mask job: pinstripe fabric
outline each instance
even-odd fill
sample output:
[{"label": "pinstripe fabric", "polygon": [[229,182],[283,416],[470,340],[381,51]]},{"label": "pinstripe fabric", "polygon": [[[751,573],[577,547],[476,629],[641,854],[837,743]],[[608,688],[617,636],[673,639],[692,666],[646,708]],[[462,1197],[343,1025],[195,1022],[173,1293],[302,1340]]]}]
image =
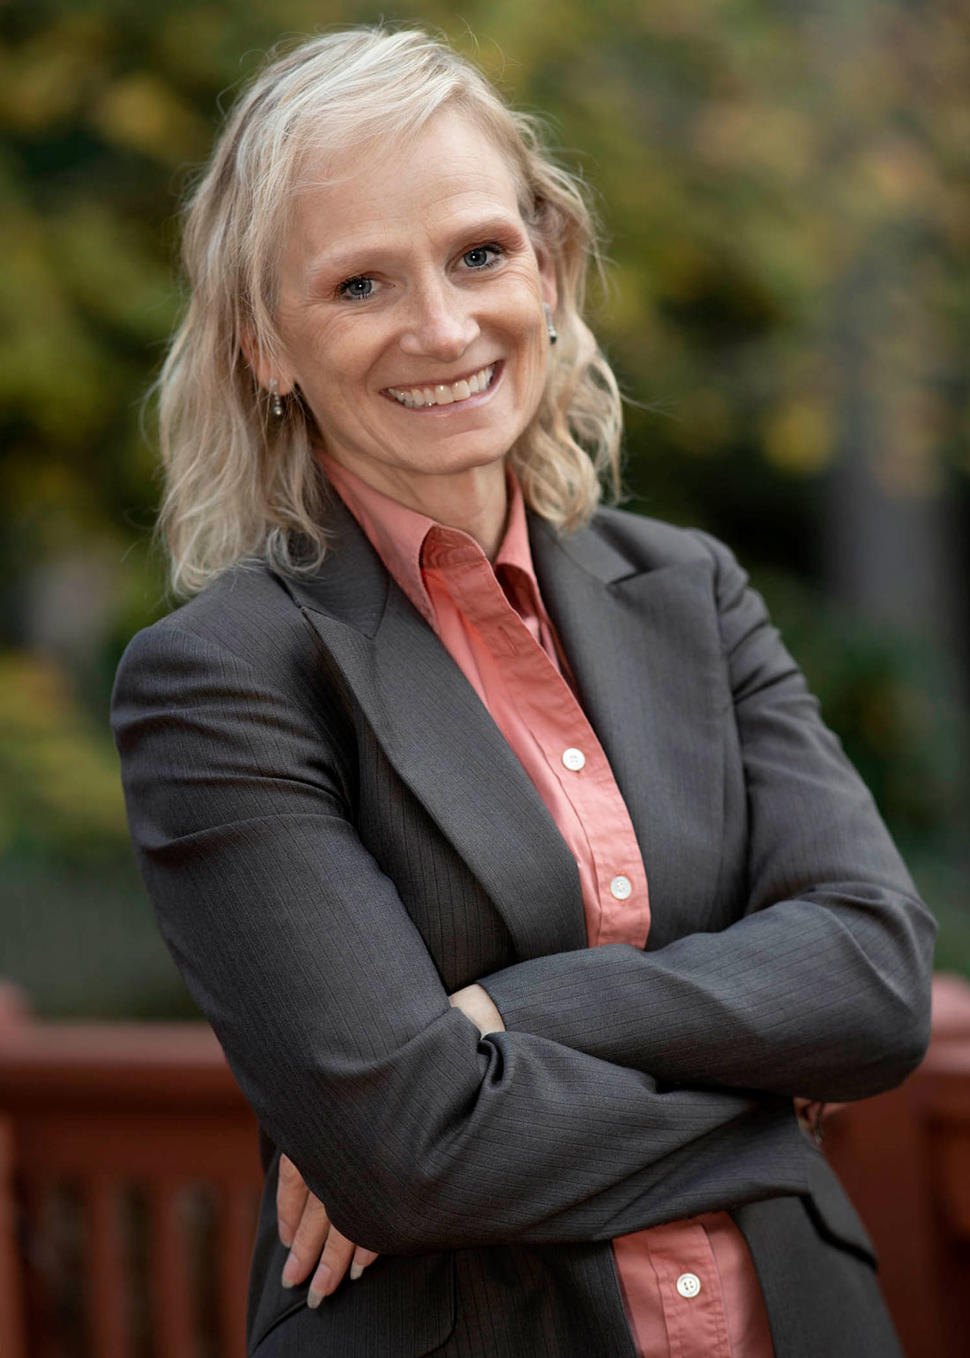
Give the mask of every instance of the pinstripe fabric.
[{"label": "pinstripe fabric", "polygon": [[[926,1043],[932,927],[862,787],[847,767],[729,554],[707,539],[612,511],[568,540],[534,524],[533,552],[544,597],[630,811],[648,868],[656,917],[649,950],[586,947],[576,867],[541,802],[467,683],[387,575],[349,516],[334,507],[340,541],[316,577],[298,584],[274,579],[258,564],[230,571],[199,598],[133,640],[120,667],[113,710],[133,838],[162,931],[272,1143],[290,1153],[344,1232],[385,1256],[313,1314],[277,1284],[284,1254],[274,1235],[271,1162],[253,1270],[249,1320],[252,1349],[268,1355],[630,1355],[630,1343],[607,1240],[657,1222],[731,1206],[759,1268],[779,1358],[890,1354],[864,1235],[831,1176],[796,1127],[789,1096],[854,1097],[902,1079]],[[510,1028],[486,1040],[447,1001],[448,991],[484,977]],[[839,1345],[839,1315],[857,1311],[852,1343]]]},{"label": "pinstripe fabric", "polygon": [[[509,475],[507,524],[493,562],[464,534],[444,527],[376,490],[347,469],[318,452],[327,480],[354,516],[394,580],[430,626],[480,698],[525,769],[577,863],[589,946],[621,941],[642,948],[649,929],[649,890],[633,828],[604,753],[563,672],[560,648],[539,595],[533,567],[525,506],[517,480]],[[773,1358],[768,1321],[748,1248],[728,1214],[721,1212],[654,1227],[613,1241],[614,1260],[637,1353],[662,1358]],[[686,1300],[676,1289],[676,1279],[687,1270],[699,1277],[699,1294]],[[623,901],[614,898],[609,883],[622,871],[629,887]],[[564,765],[563,750],[579,746],[582,771]]]}]

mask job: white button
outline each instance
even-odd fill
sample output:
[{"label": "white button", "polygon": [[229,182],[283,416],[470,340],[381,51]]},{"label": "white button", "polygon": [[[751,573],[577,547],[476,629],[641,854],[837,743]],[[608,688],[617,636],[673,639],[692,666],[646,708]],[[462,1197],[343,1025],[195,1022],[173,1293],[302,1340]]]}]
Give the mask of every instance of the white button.
[{"label": "white button", "polygon": [[613,897],[618,900],[625,900],[629,898],[632,893],[632,885],[629,879],[623,875],[618,875],[611,880],[610,887],[610,891]]},{"label": "white button", "polygon": [[676,1282],[676,1287],[679,1294],[683,1297],[689,1299],[697,1296],[701,1289],[701,1284],[699,1279],[696,1274],[690,1272],[686,1272],[679,1276]]},{"label": "white button", "polygon": [[572,771],[579,771],[585,766],[586,758],[582,751],[573,747],[569,747],[561,754],[562,762],[566,768]]}]

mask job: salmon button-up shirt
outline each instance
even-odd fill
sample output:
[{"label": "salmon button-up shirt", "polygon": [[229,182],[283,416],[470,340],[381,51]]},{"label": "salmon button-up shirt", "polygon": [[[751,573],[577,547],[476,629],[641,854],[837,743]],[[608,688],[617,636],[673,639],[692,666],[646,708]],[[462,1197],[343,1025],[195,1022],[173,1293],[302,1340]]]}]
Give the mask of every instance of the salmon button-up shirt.
[{"label": "salmon button-up shirt", "polygon": [[[523,499],[516,480],[510,476],[507,529],[493,564],[472,537],[398,504],[325,455],[318,454],[327,477],[356,518],[395,581],[432,628],[474,689],[525,769],[574,855],[580,878],[589,946],[621,942],[643,947],[650,927],[650,902],[646,873],[627,809],[604,752],[568,681],[568,665],[543,604],[531,557]],[[762,1295],[745,1241],[726,1212],[713,1212],[686,1220],[655,1226],[613,1240],[613,1251],[630,1328],[640,1358],[772,1358],[773,1349]]]}]

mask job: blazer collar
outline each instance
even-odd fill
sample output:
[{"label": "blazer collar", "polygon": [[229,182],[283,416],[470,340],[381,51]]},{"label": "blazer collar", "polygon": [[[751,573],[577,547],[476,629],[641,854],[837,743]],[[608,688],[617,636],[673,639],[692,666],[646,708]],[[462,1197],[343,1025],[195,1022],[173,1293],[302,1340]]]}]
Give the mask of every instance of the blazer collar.
[{"label": "blazer collar", "polygon": [[391,582],[383,563],[352,515],[338,496],[331,493],[326,511],[331,543],[327,555],[316,573],[308,577],[279,577],[281,584],[300,606],[314,613],[332,617],[370,638],[375,635],[385,608]]},{"label": "blazer collar", "polygon": [[[703,921],[714,892],[719,867],[722,818],[723,713],[728,702],[716,618],[711,607],[711,563],[703,554],[675,565],[646,566],[619,549],[594,526],[564,536],[532,517],[529,535],[543,598],[569,659],[582,706],[602,743],[629,809],[644,856],[654,915],[648,947],[657,947],[677,936],[684,920]],[[312,622],[395,768],[473,871],[502,915],[522,957],[586,946],[582,899],[574,861],[535,789],[471,687],[432,631],[394,583],[349,511],[338,501],[331,515],[335,546],[315,577],[282,582]],[[456,795],[455,769],[460,771],[461,793]]]},{"label": "blazer collar", "polygon": [[[332,548],[313,577],[281,577],[281,582],[297,603],[316,612],[329,614],[371,638],[377,633],[391,584],[387,570],[349,510],[338,496],[331,494],[327,512]],[[564,573],[569,579],[586,577],[606,585],[643,573],[641,568],[590,527],[568,535],[560,534],[544,521],[530,514],[528,518],[530,544],[540,584],[555,591],[558,578]]]},{"label": "blazer collar", "polygon": [[281,581],[310,621],[374,731],[388,759],[478,879],[504,919],[521,958],[586,946],[585,921],[576,864],[542,801],[478,696],[428,625],[391,578],[352,516],[341,503],[333,512],[334,549],[313,578]]}]

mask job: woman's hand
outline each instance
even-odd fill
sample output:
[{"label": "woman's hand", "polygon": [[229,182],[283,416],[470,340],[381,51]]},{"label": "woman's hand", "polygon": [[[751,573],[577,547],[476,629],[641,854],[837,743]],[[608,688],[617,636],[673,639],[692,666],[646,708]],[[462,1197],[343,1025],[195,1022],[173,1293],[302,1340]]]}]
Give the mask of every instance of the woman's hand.
[{"label": "woman's hand", "polygon": [[481,985],[473,984],[449,995],[450,1006],[459,1008],[479,1028],[482,1038],[491,1032],[505,1032],[505,1025],[498,1010],[487,991]]},{"label": "woman's hand", "polygon": [[324,1204],[309,1190],[300,1172],[286,1155],[281,1155],[276,1199],[279,1238],[290,1251],[282,1273],[282,1286],[291,1287],[301,1282],[313,1271],[306,1303],[313,1308],[334,1291],[349,1269],[351,1280],[358,1279],[365,1268],[377,1258],[377,1253],[355,1245],[330,1223]]},{"label": "woman's hand", "polygon": [[[282,1273],[282,1286],[291,1287],[303,1281],[313,1271],[307,1298],[308,1306],[315,1307],[335,1290],[349,1270],[351,1280],[357,1280],[365,1268],[377,1258],[377,1253],[355,1245],[331,1224],[324,1204],[310,1191],[296,1166],[285,1154],[281,1154],[276,1199],[279,1238],[290,1251]],[[480,985],[472,985],[454,993],[449,999],[450,1005],[461,1009],[483,1034],[505,1030],[500,1014],[486,991]]]},{"label": "woman's hand", "polygon": [[841,1106],[796,1096],[793,1100],[797,1119],[803,1130],[811,1136],[817,1145],[821,1147],[823,1139],[823,1117],[835,1107]]}]

